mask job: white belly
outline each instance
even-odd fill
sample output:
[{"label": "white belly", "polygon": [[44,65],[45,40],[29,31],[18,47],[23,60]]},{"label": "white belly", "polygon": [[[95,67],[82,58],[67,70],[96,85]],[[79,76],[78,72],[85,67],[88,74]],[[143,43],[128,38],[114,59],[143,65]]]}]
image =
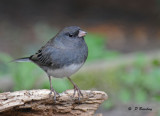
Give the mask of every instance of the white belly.
[{"label": "white belly", "polygon": [[58,69],[54,70],[48,69],[47,72],[49,75],[57,78],[68,77],[69,77],[76,72],[82,67],[83,63],[81,64],[74,64],[61,68],[63,69]]}]

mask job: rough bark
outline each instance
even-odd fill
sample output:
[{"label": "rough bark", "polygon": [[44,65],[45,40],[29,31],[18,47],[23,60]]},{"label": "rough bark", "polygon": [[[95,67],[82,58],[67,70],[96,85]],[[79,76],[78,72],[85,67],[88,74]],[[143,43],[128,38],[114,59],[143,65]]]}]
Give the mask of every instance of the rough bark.
[{"label": "rough bark", "polygon": [[53,100],[53,98],[54,94],[53,94],[50,96],[49,97],[50,90],[42,89],[44,90],[25,90],[21,91],[11,92],[0,93],[0,115],[10,116],[50,116],[54,115],[55,116],[73,116],[78,115],[85,116],[89,116],[93,115],[96,110],[102,102],[108,98],[107,94],[104,92],[98,91],[82,90],[83,96],[79,101],[76,94],[74,98],[72,98],[74,90],[68,90],[62,93],[61,92],[59,97],[58,95],[56,101]]}]

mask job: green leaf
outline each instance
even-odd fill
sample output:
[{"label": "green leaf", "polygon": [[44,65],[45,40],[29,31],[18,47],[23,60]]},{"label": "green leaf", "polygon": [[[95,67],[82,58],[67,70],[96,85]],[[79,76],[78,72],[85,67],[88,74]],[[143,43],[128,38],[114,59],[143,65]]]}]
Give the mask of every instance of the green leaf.
[{"label": "green leaf", "polygon": [[139,103],[140,102],[145,102],[147,99],[147,93],[143,90],[137,88],[135,94],[135,101]]},{"label": "green leaf", "polygon": [[[131,99],[131,91],[130,91],[126,89],[122,89],[121,91],[120,89],[120,93],[119,97],[122,103],[126,103],[130,101]],[[117,95],[117,97],[118,97],[118,96]]]}]

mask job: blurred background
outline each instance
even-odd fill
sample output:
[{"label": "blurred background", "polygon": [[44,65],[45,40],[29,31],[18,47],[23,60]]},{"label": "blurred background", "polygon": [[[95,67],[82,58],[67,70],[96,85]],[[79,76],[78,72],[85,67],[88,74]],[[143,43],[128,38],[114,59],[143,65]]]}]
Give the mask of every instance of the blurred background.
[{"label": "blurred background", "polygon": [[[18,58],[32,55],[61,29],[66,26],[75,25],[79,26],[84,30],[88,32],[87,36],[85,38],[89,48],[89,56],[85,65],[79,72],[72,76],[73,81],[82,89],[87,90],[87,89],[94,90],[104,91],[108,94],[109,99],[103,103],[96,113],[103,113],[104,116],[117,116],[115,115],[124,116],[160,116],[160,0],[99,0],[88,0],[84,1],[80,0],[44,0],[46,1],[38,0],[16,0],[12,1],[8,0],[0,0],[0,92],[11,91],[35,89],[49,89],[49,81],[47,75],[38,67],[32,63],[7,63],[12,60]],[[53,78],[53,85],[57,92],[62,92],[68,89],[73,89],[72,84],[66,79],[59,79]],[[133,111],[135,107],[143,107],[152,109],[152,111]],[[128,107],[132,107],[132,111],[128,111]]]}]

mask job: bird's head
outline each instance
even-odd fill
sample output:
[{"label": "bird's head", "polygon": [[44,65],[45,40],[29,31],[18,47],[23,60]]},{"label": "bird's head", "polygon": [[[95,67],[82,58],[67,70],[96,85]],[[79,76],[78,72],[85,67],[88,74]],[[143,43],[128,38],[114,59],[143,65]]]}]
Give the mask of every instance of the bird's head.
[{"label": "bird's head", "polygon": [[87,33],[85,31],[81,30],[81,28],[77,26],[68,26],[70,27],[65,27],[64,29],[60,31],[58,35],[62,36],[67,39],[74,39],[83,38]]}]

